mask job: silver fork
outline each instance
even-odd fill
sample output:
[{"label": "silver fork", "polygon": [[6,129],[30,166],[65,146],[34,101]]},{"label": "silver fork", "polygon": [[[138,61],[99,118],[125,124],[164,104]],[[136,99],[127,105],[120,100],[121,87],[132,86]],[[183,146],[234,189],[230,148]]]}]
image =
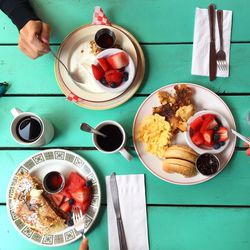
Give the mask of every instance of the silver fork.
[{"label": "silver fork", "polygon": [[80,208],[75,207],[73,210],[73,216],[74,228],[80,233],[84,236],[85,232],[84,217]]},{"label": "silver fork", "polygon": [[226,54],[223,49],[223,12],[222,10],[218,10],[217,13],[217,19],[219,31],[220,41],[220,50],[216,53],[216,57],[217,65],[219,69],[219,70],[223,71],[227,70]]}]

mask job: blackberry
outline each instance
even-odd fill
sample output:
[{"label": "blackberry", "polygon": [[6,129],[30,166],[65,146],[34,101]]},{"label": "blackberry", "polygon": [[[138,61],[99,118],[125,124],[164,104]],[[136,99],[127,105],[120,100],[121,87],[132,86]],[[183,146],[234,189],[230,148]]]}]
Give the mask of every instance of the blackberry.
[{"label": "blackberry", "polygon": [[124,72],[122,77],[122,81],[127,81],[129,77],[129,73],[128,72]]},{"label": "blackberry", "polygon": [[219,130],[219,126],[218,125],[213,128],[214,131],[218,131]]},{"label": "blackberry", "polygon": [[69,205],[73,205],[75,202],[75,200],[71,198],[71,199],[68,200]]},{"label": "blackberry", "polygon": [[215,143],[217,144],[214,144],[213,148],[215,149],[219,149],[221,147],[220,143]]},{"label": "blackberry", "polygon": [[111,88],[116,88],[117,87],[116,83],[113,83],[113,81],[110,85]]},{"label": "blackberry", "polygon": [[225,142],[223,141],[219,143],[221,144],[219,145],[224,146],[225,144]]},{"label": "blackberry", "polygon": [[107,81],[106,81],[105,77],[102,77],[100,81],[105,87],[107,85]]},{"label": "blackberry", "polygon": [[87,187],[91,187],[93,184],[91,179],[89,180],[87,180],[86,185]]},{"label": "blackberry", "polygon": [[220,135],[215,133],[214,136],[213,140],[214,138],[214,142],[219,142],[220,136]]},{"label": "blackberry", "polygon": [[73,219],[71,219],[67,221],[67,225],[69,226],[73,226],[74,224]]}]

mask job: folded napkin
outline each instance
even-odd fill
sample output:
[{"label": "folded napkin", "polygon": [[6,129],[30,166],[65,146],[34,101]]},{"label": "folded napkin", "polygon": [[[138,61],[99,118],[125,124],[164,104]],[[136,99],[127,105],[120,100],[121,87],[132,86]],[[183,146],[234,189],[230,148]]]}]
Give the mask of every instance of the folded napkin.
[{"label": "folded napkin", "polygon": [[[128,250],[145,250],[149,249],[148,240],[147,220],[146,209],[145,188],[144,175],[141,174],[137,175],[122,175],[116,176],[117,183],[119,194],[119,198],[121,214],[128,248]],[[110,178],[108,175],[106,178],[107,199],[108,219],[108,228],[109,246],[109,250],[115,250],[120,249],[119,244],[119,240],[118,235],[116,218],[111,195],[110,188]]]},{"label": "folded napkin", "polygon": [[[195,75],[209,76],[209,59],[210,37],[209,24],[208,13],[208,9],[204,9],[196,8],[195,20],[194,35],[193,45],[192,68],[192,74]],[[230,46],[231,35],[232,15],[232,11],[223,10],[223,32],[224,50],[226,54],[226,58],[227,64],[229,66]],[[220,41],[219,38],[219,33],[217,19],[217,13],[215,16],[215,34],[216,52],[220,49],[219,45]],[[217,77],[229,77],[229,67],[227,67],[227,71],[222,71],[217,68]]]},{"label": "folded napkin", "polygon": [[[95,6],[93,16],[92,24],[95,25],[106,25],[110,26],[111,24],[100,6]],[[71,92],[68,96],[67,99],[69,101],[77,103],[77,102],[81,102],[83,99],[79,97],[75,94]]]}]

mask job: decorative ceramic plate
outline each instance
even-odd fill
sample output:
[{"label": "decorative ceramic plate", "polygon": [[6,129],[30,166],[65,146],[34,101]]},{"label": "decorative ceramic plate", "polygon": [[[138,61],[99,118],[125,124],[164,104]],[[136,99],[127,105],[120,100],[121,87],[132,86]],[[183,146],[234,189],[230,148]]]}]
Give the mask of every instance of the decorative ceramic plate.
[{"label": "decorative ceramic plate", "polygon": [[133,61],[136,68],[137,64],[137,55],[136,50],[131,40],[122,32],[114,27],[101,25],[87,25],[79,28],[68,35],[60,47],[57,56],[66,64],[70,71],[74,73],[84,84],[77,84],[72,81],[64,67],[56,61],[56,76],[59,81],[63,81],[64,85],[73,93],[79,97],[87,101],[96,102],[101,102],[110,100],[120,95],[122,93],[111,93],[105,91],[97,85],[93,76],[91,66],[96,61],[96,57],[92,52],[91,54],[90,41],[94,41],[94,37],[97,31],[104,27],[111,29],[115,33],[116,37],[116,43],[125,51],[129,54]]},{"label": "decorative ceramic plate", "polygon": [[89,230],[96,218],[99,211],[101,200],[101,193],[99,181],[95,172],[89,163],[79,155],[70,151],[59,149],[50,149],[42,151],[31,156],[19,165],[12,177],[7,192],[7,208],[11,221],[17,230],[26,238],[34,243],[44,246],[54,247],[68,244],[80,238],[82,236],[72,226],[67,228],[63,231],[55,234],[47,235],[41,235],[35,232],[23,223],[15,214],[11,207],[11,203],[14,192],[14,188],[13,188],[16,178],[16,174],[20,172],[29,172],[31,175],[36,176],[41,180],[50,170],[58,170],[66,176],[68,176],[71,171],[75,171],[93,182],[93,195],[91,203],[84,218],[85,228],[86,232]]},{"label": "decorative ceramic plate", "polygon": [[[219,171],[215,175],[209,176],[205,176],[199,173],[196,176],[188,178],[176,173],[172,174],[164,171],[162,167],[163,163],[163,160],[145,151],[145,144],[134,139],[138,129],[144,118],[148,115],[152,114],[152,107],[160,106],[160,102],[157,95],[158,91],[167,91],[174,94],[174,87],[175,83],[161,88],[152,93],[140,106],[134,120],[133,129],[133,135],[134,145],[137,153],[141,161],[147,169],[151,171],[155,175],[159,178],[165,181],[176,184],[183,185],[191,185],[201,183],[207,181],[215,176],[224,169],[230,160],[233,154],[235,147],[236,141],[236,137],[231,137],[229,144],[225,150],[221,153],[217,155],[220,160],[221,166]],[[215,111],[223,115],[228,122],[231,128],[235,129],[236,127],[234,119],[232,114],[229,108],[226,104],[220,97],[210,90],[204,87],[194,84],[185,83],[192,89],[193,93],[192,99],[195,105],[197,111],[206,109]],[[179,132],[171,144],[182,144],[187,145],[184,133]]]},{"label": "decorative ceramic plate", "polygon": [[[117,25],[112,24],[112,28],[118,32],[123,36],[126,36],[132,43],[135,50],[136,59],[129,53],[133,60],[136,66],[136,74],[132,83],[129,88],[127,88],[124,92],[120,93],[115,93],[110,100],[102,101],[95,101],[87,100],[84,98],[79,97],[78,92],[74,92],[70,89],[67,86],[59,73],[59,63],[55,60],[55,72],[58,84],[63,92],[67,97],[74,95],[78,97],[75,103],[80,106],[85,108],[97,110],[102,110],[109,109],[113,108],[122,104],[131,98],[139,88],[142,82],[144,76],[145,70],[145,61],[143,52],[137,40],[127,31],[121,27]],[[89,26],[97,26],[95,25],[88,25],[79,28],[75,32]],[[61,46],[57,54],[59,55],[61,48]],[[95,94],[95,98],[98,94]],[[63,68],[60,69],[63,70]]]}]

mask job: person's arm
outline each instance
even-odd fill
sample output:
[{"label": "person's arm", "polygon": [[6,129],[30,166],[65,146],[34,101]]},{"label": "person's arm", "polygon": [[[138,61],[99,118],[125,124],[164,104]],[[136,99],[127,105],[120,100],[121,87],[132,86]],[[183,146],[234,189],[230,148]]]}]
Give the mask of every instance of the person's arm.
[{"label": "person's arm", "polygon": [[0,8],[12,21],[17,27],[20,31],[28,21],[33,20],[40,20],[36,14],[33,10],[28,1],[29,0],[0,0]]},{"label": "person's arm", "polygon": [[49,44],[50,34],[50,26],[39,19],[34,11],[30,5],[28,0],[0,0],[0,8],[3,12],[9,16],[12,21],[17,27],[19,29],[20,33],[18,44],[19,49],[28,56],[33,59],[34,59],[49,52],[50,50]]}]

